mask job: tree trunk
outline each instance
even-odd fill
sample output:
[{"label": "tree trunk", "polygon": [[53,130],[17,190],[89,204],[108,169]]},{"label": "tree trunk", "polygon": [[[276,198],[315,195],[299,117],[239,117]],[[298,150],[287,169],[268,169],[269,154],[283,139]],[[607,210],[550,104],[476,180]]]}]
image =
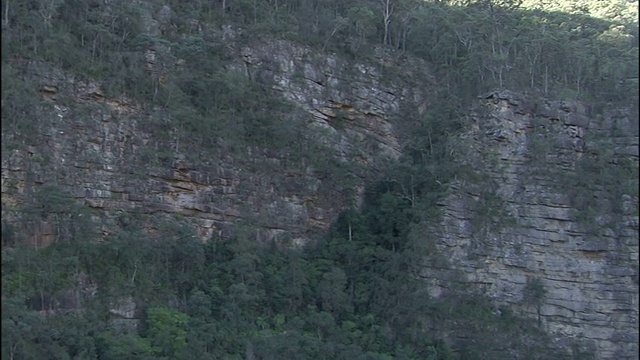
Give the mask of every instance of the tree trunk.
[{"label": "tree trunk", "polygon": [[5,12],[4,25],[6,28],[9,28],[9,16],[8,18],[9,12],[9,0],[7,0],[5,8]]},{"label": "tree trunk", "polygon": [[388,46],[389,42],[389,28],[391,20],[391,17],[393,13],[394,9],[391,0],[380,0],[381,3],[383,7],[383,11],[384,29],[383,44]]}]

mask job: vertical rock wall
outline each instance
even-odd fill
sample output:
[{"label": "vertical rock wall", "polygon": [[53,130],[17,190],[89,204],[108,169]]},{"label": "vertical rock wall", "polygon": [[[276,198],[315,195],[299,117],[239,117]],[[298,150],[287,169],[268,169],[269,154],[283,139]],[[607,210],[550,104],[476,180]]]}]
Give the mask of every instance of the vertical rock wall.
[{"label": "vertical rock wall", "polygon": [[[554,335],[559,345],[578,346],[602,359],[638,359],[638,203],[637,192],[604,188],[598,185],[598,178],[581,178],[589,175],[580,169],[586,157],[608,156],[626,161],[637,168],[638,152],[638,127],[628,112],[605,111],[603,115],[595,116],[586,105],[578,102],[534,102],[512,93],[506,91],[489,94],[481,100],[482,104],[468,120],[470,131],[462,135],[460,141],[460,160],[482,176],[482,182],[465,179],[454,184],[454,193],[443,202],[445,216],[435,231],[439,234],[436,246],[451,268],[461,274],[459,281],[490,296],[497,304],[511,306],[518,313],[540,321],[540,326]],[[433,296],[440,296],[452,285],[446,272],[426,264],[423,273]],[[619,178],[621,189],[637,189],[637,179]],[[585,198],[594,197],[585,203],[598,208],[584,210]],[[538,284],[538,299],[531,299],[536,295],[532,284]],[[623,164],[607,164],[612,169]],[[608,154],[604,148],[614,149]],[[597,146],[604,140],[606,146]]]},{"label": "vertical rock wall", "polygon": [[[638,167],[638,118],[625,111],[605,111],[599,116],[579,102],[536,102],[506,91],[483,96],[481,105],[468,119],[469,131],[461,135],[457,153],[459,161],[480,177],[457,179],[451,195],[443,201],[444,218],[433,231],[438,234],[436,247],[449,264],[447,270],[426,264],[422,274],[435,298],[447,292],[455,280],[490,296],[497,304],[511,306],[519,313],[539,320],[542,328],[555,334],[559,345],[583,344],[603,359],[638,358],[638,192],[608,191],[595,182],[566,174],[578,175],[582,157],[627,159]],[[13,209],[26,202],[40,185],[54,183],[68,190],[76,199],[93,209],[105,237],[118,228],[122,213],[138,211],[155,216],[181,216],[196,224],[204,240],[214,234],[233,236],[238,219],[249,218],[260,226],[259,240],[287,236],[302,244],[315,232],[326,230],[349,198],[306,163],[290,166],[288,158],[270,155],[267,149],[247,148],[241,158],[220,148],[195,163],[183,155],[173,139],[156,139],[141,124],[167,120],[160,109],[148,109],[125,98],[107,99],[99,85],[54,72],[39,75],[40,92],[46,105],[38,141],[2,151],[2,216],[11,219]],[[397,128],[403,124],[391,122],[405,105],[416,109],[420,115],[428,107],[430,79],[424,64],[407,62],[396,67],[345,61],[333,55],[317,56],[310,49],[278,41],[238,49],[230,71],[241,71],[255,81],[267,83],[305,113],[304,120],[310,129],[324,129],[322,141],[343,160],[358,165],[360,175],[375,168],[376,163],[399,158],[402,148]],[[41,223],[36,229],[38,241],[52,241],[51,224]],[[539,302],[531,299],[531,284],[540,284],[544,292]],[[170,161],[151,162],[160,153],[170,153]],[[584,213],[583,196],[596,211]],[[400,70],[392,81],[383,72]],[[2,142],[16,140],[3,132]],[[74,99],[72,105],[59,100],[63,97]]]},{"label": "vertical rock wall", "polygon": [[[125,97],[116,99],[105,96],[99,83],[87,81],[34,64],[27,70],[42,96],[41,126],[32,143],[18,145],[2,154],[2,214],[10,215],[17,205],[27,203],[37,188],[44,184],[56,184],[92,209],[103,224],[104,238],[118,229],[118,218],[127,213],[139,212],[156,216],[180,216],[191,221],[198,228],[203,240],[215,234],[225,237],[233,236],[236,221],[245,219],[262,228],[256,235],[259,240],[288,237],[299,243],[309,240],[313,234],[327,229],[345,204],[352,200],[334,174],[321,174],[306,160],[293,160],[282,154],[274,155],[269,149],[254,147],[243,149],[214,149],[202,154],[185,154],[174,135],[161,139],[154,136],[151,127],[172,123],[165,111],[135,102]],[[286,42],[276,41],[241,48],[229,42],[230,54],[236,58],[228,64],[228,71],[243,73],[254,81],[274,87],[273,91],[287,99],[293,107],[289,121],[298,121],[309,133],[302,136],[317,138],[327,151],[315,156],[336,157],[347,165],[355,180],[356,197],[362,188],[364,174],[380,162],[396,159],[400,154],[399,141],[389,119],[397,114],[403,103],[424,104],[425,98],[415,82],[408,85],[386,81],[379,65],[349,62],[332,55],[315,56],[310,49]],[[18,142],[23,140],[3,132],[3,143]]]}]

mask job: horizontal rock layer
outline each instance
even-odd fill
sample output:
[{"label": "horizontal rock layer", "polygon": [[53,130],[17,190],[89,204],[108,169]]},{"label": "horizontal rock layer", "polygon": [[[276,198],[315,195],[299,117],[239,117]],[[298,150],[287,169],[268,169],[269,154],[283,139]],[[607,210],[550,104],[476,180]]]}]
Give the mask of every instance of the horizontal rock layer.
[{"label": "horizontal rock layer", "polygon": [[[508,305],[524,316],[540,317],[541,326],[556,336],[558,342],[582,344],[595,353],[598,359],[632,359],[638,356],[638,199],[625,194],[608,200],[623,205],[616,215],[593,213],[582,215],[573,196],[576,184],[569,182],[581,157],[595,156],[596,142],[605,140],[615,144],[615,154],[625,156],[637,166],[638,128],[618,111],[608,111],[599,116],[591,115],[587,106],[578,102],[553,102],[536,105],[515,94],[506,91],[487,94],[477,112],[468,119],[470,131],[460,139],[461,162],[471,164],[476,171],[489,176],[489,180],[482,184],[457,183],[454,193],[443,202],[444,214],[442,222],[433,229],[440,235],[435,244],[450,266],[461,274],[461,281],[471,289],[481,289],[499,305]],[[426,262],[422,274],[432,284],[431,293],[436,296],[445,293],[450,285],[448,272]],[[536,278],[547,292],[539,306],[534,306],[526,296],[527,285]],[[612,189],[601,189],[594,179],[583,179],[589,188],[579,189],[579,196],[592,197]],[[544,134],[549,137],[544,149],[535,149],[536,134]],[[478,212],[479,207],[489,214],[483,217]],[[612,127],[618,127],[622,131],[612,132]],[[606,215],[609,221],[598,223]]]}]

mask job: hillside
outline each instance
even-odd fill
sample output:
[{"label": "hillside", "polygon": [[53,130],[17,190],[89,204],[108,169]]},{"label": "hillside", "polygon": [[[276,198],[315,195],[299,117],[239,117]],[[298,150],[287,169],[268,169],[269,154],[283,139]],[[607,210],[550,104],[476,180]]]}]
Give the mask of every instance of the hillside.
[{"label": "hillside", "polygon": [[547,4],[542,1],[297,1],[291,0],[149,1],[4,0],[2,4],[2,357],[17,359],[349,358],[366,359],[638,359],[638,40],[637,3],[621,1]]}]

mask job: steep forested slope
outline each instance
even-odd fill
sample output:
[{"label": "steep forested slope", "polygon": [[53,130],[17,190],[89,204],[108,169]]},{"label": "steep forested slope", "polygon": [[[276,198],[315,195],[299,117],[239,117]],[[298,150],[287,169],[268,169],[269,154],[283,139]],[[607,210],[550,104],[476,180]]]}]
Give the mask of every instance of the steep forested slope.
[{"label": "steep forested slope", "polygon": [[637,7],[634,2],[452,1],[431,2],[407,0],[314,1],[282,0],[162,1],[3,0],[2,11],[2,356],[13,359],[228,358],[490,359],[637,358],[638,276],[638,38]]}]

